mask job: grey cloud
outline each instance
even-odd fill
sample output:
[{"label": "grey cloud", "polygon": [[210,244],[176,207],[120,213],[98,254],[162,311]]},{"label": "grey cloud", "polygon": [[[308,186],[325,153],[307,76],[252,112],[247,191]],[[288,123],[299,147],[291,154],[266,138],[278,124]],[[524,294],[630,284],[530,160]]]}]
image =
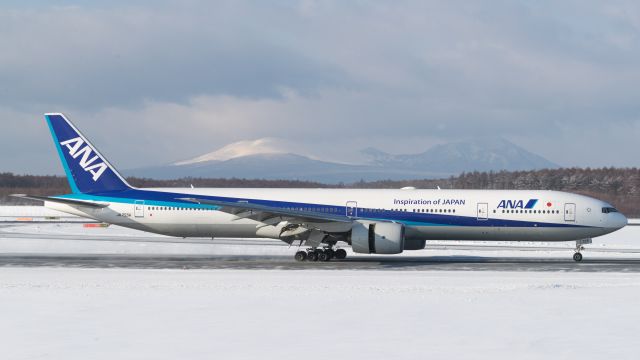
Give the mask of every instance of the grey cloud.
[{"label": "grey cloud", "polygon": [[145,100],[185,102],[189,97],[204,94],[225,94],[246,97],[272,97],[278,95],[278,88],[284,86],[311,92],[317,85],[340,83],[345,76],[338,70],[278,43],[278,38],[260,37],[260,29],[253,28],[256,14],[242,14],[241,10],[228,4],[205,9],[202,14],[195,6],[191,12],[176,11],[175,5],[153,6],[142,9],[128,5],[107,9],[72,7],[17,10],[0,14],[4,29],[0,38],[0,47],[11,50],[0,58],[0,103],[7,106],[38,104],[62,104],[76,108],[95,109],[110,106],[136,106]]},{"label": "grey cloud", "polygon": [[[0,55],[0,122],[40,118],[43,111],[66,111],[106,152],[114,163],[129,167],[163,163],[192,157],[234,141],[264,137],[286,138],[327,153],[338,154],[373,145],[391,152],[421,152],[434,143],[477,136],[500,136],[517,142],[563,165],[639,165],[633,150],[640,131],[640,64],[640,6],[630,1],[547,1],[539,2],[517,1],[405,1],[383,2],[303,1],[297,2],[220,1],[176,3],[106,3],[101,6],[51,7],[45,4],[28,9],[20,8],[0,10],[0,47],[13,50]],[[0,134],[0,152],[16,145],[19,136],[32,143],[43,134],[40,130],[24,129],[22,133]],[[1,160],[8,169],[46,169],[50,167],[32,154],[17,160]]]}]

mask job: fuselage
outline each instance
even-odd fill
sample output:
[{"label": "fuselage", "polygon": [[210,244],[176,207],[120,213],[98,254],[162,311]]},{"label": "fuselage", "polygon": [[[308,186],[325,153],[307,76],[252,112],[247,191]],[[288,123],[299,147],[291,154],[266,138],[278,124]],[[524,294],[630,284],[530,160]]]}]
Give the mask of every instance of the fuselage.
[{"label": "fuselage", "polygon": [[[567,241],[591,238],[609,233],[626,225],[627,219],[608,203],[585,196],[553,191],[455,190],[420,190],[408,188],[398,190],[362,189],[179,189],[175,188],[141,189],[131,186],[106,159],[62,113],[49,113],[45,117],[68,180],[71,194],[47,197],[15,195],[44,201],[47,207],[121,226],[178,237],[198,237],[275,238],[291,244],[297,241],[308,246],[308,252],[298,251],[294,257],[301,262],[306,259],[327,261],[333,257],[344,259],[346,250],[333,248],[340,242],[350,244],[354,253],[377,254],[398,254],[406,250],[424,249],[426,240],[499,240],[522,241]],[[574,260],[579,261],[583,258],[577,252]]]},{"label": "fuselage", "polygon": [[[568,241],[601,236],[627,225],[627,219],[607,203],[587,196],[555,191],[503,190],[466,190],[310,189],[218,188],[214,189],[172,188],[134,189],[118,192],[64,195],[63,198],[109,203],[107,207],[100,209],[81,208],[47,201],[47,207],[126,227],[177,237],[265,237],[278,238],[278,233],[269,233],[269,228],[259,221],[219,211],[217,206],[196,204],[178,200],[190,196],[248,202],[288,210],[297,210],[323,214],[338,214],[362,221],[380,221],[401,223],[406,227],[406,240],[497,240],[520,241]],[[323,231],[337,233],[350,231],[347,224],[324,224]]]}]

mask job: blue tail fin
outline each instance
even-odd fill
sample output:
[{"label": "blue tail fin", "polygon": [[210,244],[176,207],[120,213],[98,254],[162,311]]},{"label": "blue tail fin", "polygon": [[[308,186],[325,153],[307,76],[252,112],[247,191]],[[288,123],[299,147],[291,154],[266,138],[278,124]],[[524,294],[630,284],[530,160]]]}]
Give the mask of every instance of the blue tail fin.
[{"label": "blue tail fin", "polygon": [[109,162],[95,148],[63,114],[57,113],[49,113],[45,116],[73,193],[95,193],[126,190],[132,188]]}]

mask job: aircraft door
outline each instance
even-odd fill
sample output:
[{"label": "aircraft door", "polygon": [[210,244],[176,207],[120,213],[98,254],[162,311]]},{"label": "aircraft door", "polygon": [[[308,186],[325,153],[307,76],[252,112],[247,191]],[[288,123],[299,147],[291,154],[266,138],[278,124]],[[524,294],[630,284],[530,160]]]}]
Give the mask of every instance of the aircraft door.
[{"label": "aircraft door", "polygon": [[137,218],[144,218],[144,204],[145,204],[144,200],[136,200],[134,204],[134,216]]},{"label": "aircraft door", "polygon": [[477,219],[480,220],[488,220],[488,203],[478,203],[477,206]]},{"label": "aircraft door", "polygon": [[564,217],[565,221],[575,222],[576,220],[576,204],[574,203],[566,203],[564,207]]},{"label": "aircraft door", "polygon": [[346,216],[349,217],[357,217],[357,202],[355,201],[348,201],[346,204]]}]

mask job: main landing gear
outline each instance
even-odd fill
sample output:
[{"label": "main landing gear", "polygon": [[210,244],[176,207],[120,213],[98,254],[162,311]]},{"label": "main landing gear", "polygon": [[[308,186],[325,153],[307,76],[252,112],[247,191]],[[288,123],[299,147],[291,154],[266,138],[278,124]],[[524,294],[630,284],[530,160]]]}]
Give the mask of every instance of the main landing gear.
[{"label": "main landing gear", "polygon": [[327,262],[333,259],[341,260],[347,258],[347,252],[343,249],[338,249],[334,250],[330,248],[321,249],[317,248],[315,249],[309,249],[306,251],[298,251],[295,255],[295,260],[300,262],[305,261],[311,261],[313,262],[318,261]]}]

